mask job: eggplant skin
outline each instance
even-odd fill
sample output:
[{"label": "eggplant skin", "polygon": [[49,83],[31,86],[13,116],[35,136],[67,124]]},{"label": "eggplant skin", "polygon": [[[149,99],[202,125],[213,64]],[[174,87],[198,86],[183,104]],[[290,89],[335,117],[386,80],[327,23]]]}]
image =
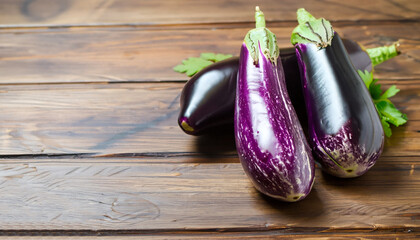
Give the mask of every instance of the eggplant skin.
[{"label": "eggplant skin", "polygon": [[370,72],[372,72],[373,68],[372,62],[369,55],[362,45],[356,42],[345,38],[341,38],[342,42],[343,43],[348,55],[356,70],[360,70],[364,72],[366,70]]},{"label": "eggplant skin", "polygon": [[310,149],[287,92],[281,60],[278,59],[277,66],[271,63],[260,50],[258,66],[255,64],[244,42],[241,49],[239,70],[237,83],[234,120],[236,145],[239,157],[244,170],[256,188],[265,195],[288,202],[292,202],[304,199],[310,193],[314,180],[314,162]]},{"label": "eggplant skin", "polygon": [[377,112],[368,90],[352,64],[339,35],[335,33],[331,45],[321,50],[313,44],[297,44],[296,48],[308,118],[309,143],[312,149],[315,159],[322,165],[322,169],[328,173],[337,177],[346,178],[356,177],[362,175],[372,167],[382,152],[384,143],[384,132]]}]

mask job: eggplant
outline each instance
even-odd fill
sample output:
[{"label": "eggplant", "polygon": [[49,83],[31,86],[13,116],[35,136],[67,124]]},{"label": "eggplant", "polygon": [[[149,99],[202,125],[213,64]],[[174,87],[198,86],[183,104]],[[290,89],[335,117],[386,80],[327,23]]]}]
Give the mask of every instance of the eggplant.
[{"label": "eggplant", "polygon": [[356,71],[340,37],[332,28],[328,21],[324,19],[316,19],[303,9],[298,9],[298,15],[299,25],[294,31],[291,39],[296,48],[308,118],[309,143],[316,160],[322,165],[322,169],[328,173],[337,177],[346,178],[356,177],[362,175],[372,167],[382,152],[384,144],[384,133],[381,122],[370,94],[363,81]]},{"label": "eggplant", "polygon": [[[192,135],[201,135],[212,131],[218,127],[230,124],[233,124],[233,117],[236,87],[236,82],[239,63],[239,57],[234,57],[215,63],[202,70],[191,78],[185,85],[182,91],[180,101],[180,112],[178,118],[178,124],[185,133]],[[285,74],[287,90],[290,98],[301,123],[307,123],[306,109],[301,84],[299,68],[296,55],[295,47],[280,49],[280,56]],[[386,60],[398,54],[395,44],[389,47],[384,47],[369,49],[366,50],[372,53],[372,57],[357,43],[351,40],[346,39],[342,39],[345,47],[356,69],[372,71],[372,63],[371,59],[379,59]]]},{"label": "eggplant", "polygon": [[234,122],[234,130],[236,146],[240,160],[245,172],[258,191],[271,197],[289,202],[293,202],[304,199],[310,193],[314,180],[314,161],[303,131],[287,92],[284,74],[275,35],[265,27],[264,15],[257,6],[255,15],[256,21],[256,28],[249,31],[244,40],[240,54],[235,103]]},{"label": "eggplant", "polygon": [[213,64],[204,69],[192,77],[185,85],[182,91],[180,99],[181,108],[178,119],[178,124],[185,133],[193,135],[199,135],[204,133],[217,127],[225,125],[233,122],[234,103],[235,99],[236,83],[239,62],[239,58],[230,58]]}]

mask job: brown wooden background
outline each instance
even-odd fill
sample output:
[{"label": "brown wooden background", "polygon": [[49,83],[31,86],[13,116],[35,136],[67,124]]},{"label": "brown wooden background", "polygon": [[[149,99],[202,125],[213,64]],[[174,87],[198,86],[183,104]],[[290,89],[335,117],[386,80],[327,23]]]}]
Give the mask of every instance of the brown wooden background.
[{"label": "brown wooden background", "polygon": [[[34,240],[46,236],[64,239],[80,236],[84,238],[129,239],[142,236],[148,239],[201,239],[216,238],[239,239],[293,238],[310,239],[372,239],[415,238],[420,236],[420,1],[406,0],[343,1],[339,0],[281,0],[254,1],[232,0],[126,1],[89,0],[0,0],[0,239],[23,235]],[[276,202],[257,193],[245,176],[237,158],[231,131],[199,138],[186,135],[176,125],[180,92],[187,78],[172,71],[172,67],[188,57],[207,52],[238,54],[243,37],[253,25],[253,8],[258,4],[266,14],[268,26],[277,35],[280,47],[290,46],[289,37],[295,24],[295,12],[298,7],[304,7],[315,15],[328,18],[342,36],[361,42],[365,47],[374,47],[400,41],[403,54],[377,67],[375,74],[385,88],[395,83],[402,90],[393,100],[397,106],[408,115],[409,123],[395,130],[392,137],[387,139],[385,152],[374,167],[361,178],[341,180],[330,177],[317,170],[315,188],[306,200],[292,204]]]}]

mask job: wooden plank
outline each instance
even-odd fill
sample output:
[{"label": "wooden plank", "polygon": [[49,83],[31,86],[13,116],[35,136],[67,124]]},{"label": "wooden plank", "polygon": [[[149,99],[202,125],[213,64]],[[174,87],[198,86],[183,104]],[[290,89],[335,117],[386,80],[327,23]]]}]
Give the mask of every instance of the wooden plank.
[{"label": "wooden plank", "polygon": [[[165,151],[177,151],[172,146],[180,144],[188,148],[191,144],[188,137],[178,143],[180,133],[175,121],[179,106],[179,96],[181,84],[157,85],[153,84],[139,85],[129,85],[125,89],[115,85],[63,85],[49,86],[51,91],[28,89],[20,91],[16,89],[0,93],[2,111],[10,113],[1,115],[1,150],[2,154],[47,153],[68,153],[87,152],[92,153],[99,152],[110,147],[115,149],[107,153],[129,152],[133,144],[120,145],[123,139],[135,144],[135,149],[141,149],[153,152],[158,149]],[[164,135],[165,142],[156,137]]]},{"label": "wooden plank", "polygon": [[[10,236],[4,237],[0,236],[0,240],[7,239],[21,239],[36,240],[40,239],[57,240],[62,240],[75,239],[75,235],[79,239],[99,239],[126,240],[130,240],[142,238],[155,240],[164,239],[168,239],[172,240],[179,239],[227,239],[231,240],[236,239],[256,239],[260,240],[267,239],[294,239],[317,240],[325,240],[338,239],[342,240],[353,239],[351,240],[358,239],[368,240],[372,239],[379,240],[402,239],[418,239],[420,235],[415,233],[337,233],[331,234],[319,233],[305,234],[301,233],[293,234],[286,234],[282,232],[271,231],[255,232],[226,233],[224,232],[199,233],[189,232],[185,231],[181,233],[174,233],[132,234],[128,234],[124,231],[110,234],[113,236],[102,235],[102,233],[92,232],[92,236],[78,235],[78,232],[67,232],[63,233],[55,231],[45,232],[26,232],[20,231],[15,234],[19,236]],[[40,235],[42,236],[27,236],[22,233]],[[57,236],[57,234],[69,235],[71,236]],[[12,234],[16,232],[9,232]]]},{"label": "wooden plank", "polygon": [[[0,84],[46,83],[57,82],[116,82],[139,81],[183,81],[187,79],[185,75],[174,72],[172,68],[187,57],[196,56],[203,52],[212,52],[227,53],[238,55],[243,38],[251,25],[249,27],[219,28],[212,29],[213,26],[204,26],[184,28],[173,27],[169,28],[146,29],[138,28],[98,28],[42,29],[6,30],[0,31],[1,36],[0,41]],[[409,80],[420,79],[420,31],[420,23],[407,23],[403,24],[341,26],[336,29],[342,36],[356,40],[368,47],[374,47],[400,41],[403,54],[377,67],[376,74],[378,78],[393,80],[404,79]],[[273,26],[272,31],[277,34],[279,45],[283,47],[290,47],[289,37],[293,27]]]},{"label": "wooden plank", "polygon": [[144,25],[159,24],[209,23],[228,22],[249,22],[253,20],[253,12],[256,4],[265,11],[268,21],[295,21],[297,8],[304,7],[311,11],[317,16],[322,16],[335,21],[387,20],[404,20],[411,19],[418,20],[420,16],[420,4],[416,1],[403,0],[393,1],[379,0],[366,2],[361,0],[352,1],[347,3],[337,0],[333,0],[314,2],[308,0],[298,1],[287,0],[280,2],[274,0],[264,1],[234,1],[216,0],[211,2],[202,0],[162,1],[129,1],[117,0],[113,1],[95,0],[88,1],[78,0],[59,0],[55,1],[43,0],[3,0],[0,9],[0,27],[11,26],[34,26],[81,25],[126,24],[140,24]]},{"label": "wooden plank", "polygon": [[355,231],[367,232],[388,230],[418,232],[420,224],[420,165],[402,164],[396,157],[393,164],[379,162],[364,176],[354,179],[336,179],[316,171],[316,181],[313,190],[306,200],[292,204],[275,201],[262,196],[254,189],[245,175],[239,163],[205,163],[199,158],[188,159],[188,163],[182,163],[182,158],[172,163],[172,159],[156,163],[128,162],[124,159],[113,158],[113,162],[104,163],[95,158],[74,162],[74,159],[58,159],[54,162],[33,162],[29,159],[23,164],[18,158],[15,163],[5,163],[0,166],[0,212],[0,227],[1,231],[40,230],[91,230],[95,231],[112,230],[154,231],[159,232],[172,231],[277,231],[285,233],[310,232],[322,232],[320,233]]},{"label": "wooden plank", "polygon": [[[179,96],[184,83],[140,83],[138,84],[75,84],[4,86],[0,92],[0,108],[5,114],[0,114],[0,155],[25,154],[74,154],[87,153],[97,155],[124,153],[128,155],[132,154],[165,156],[206,154],[215,155],[236,155],[234,139],[232,130],[203,137],[195,137],[184,134],[178,126],[176,121],[179,110]],[[405,112],[410,120],[407,125],[394,129],[393,137],[386,141],[386,148],[383,156],[420,156],[420,140],[420,129],[419,100],[420,90],[419,85],[411,85],[397,84],[403,90],[394,98],[395,104]]]},{"label": "wooden plank", "polygon": [[[0,159],[2,164],[21,164],[25,165],[42,163],[43,164],[60,164],[65,159],[71,158],[74,164],[83,163],[90,163],[95,164],[99,163],[104,164],[112,164],[116,162],[116,158],[118,163],[131,164],[138,164],[140,163],[145,164],[149,163],[158,164],[164,164],[168,163],[177,164],[234,164],[240,162],[237,155],[209,155],[201,154],[191,155],[169,154],[164,156],[158,155],[138,155],[134,154],[130,155],[120,154],[114,154],[112,155],[99,156],[81,155],[50,155],[28,156],[21,155],[17,156],[1,156]],[[420,158],[417,156],[381,156],[380,161],[383,166],[393,167],[396,163],[409,166],[415,166],[420,164]]]}]

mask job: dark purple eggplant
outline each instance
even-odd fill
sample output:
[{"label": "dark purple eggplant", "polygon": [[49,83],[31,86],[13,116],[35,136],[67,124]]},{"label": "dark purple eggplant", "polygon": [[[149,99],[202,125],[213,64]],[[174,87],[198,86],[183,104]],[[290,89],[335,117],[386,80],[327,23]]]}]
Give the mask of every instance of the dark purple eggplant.
[{"label": "dark purple eggplant", "polygon": [[210,129],[233,122],[234,103],[235,99],[236,83],[239,62],[239,58],[231,58],[212,64],[192,77],[185,85],[180,97],[181,108],[178,120],[179,125],[187,134],[198,135]]},{"label": "dark purple eggplant", "polygon": [[296,48],[308,118],[309,142],[316,160],[321,163],[323,171],[338,177],[348,178],[362,175],[373,166],[383,150],[384,134],[381,122],[369,92],[360,76],[356,71],[340,37],[332,28],[328,21],[324,19],[316,19],[303,9],[298,9],[299,26],[293,31],[292,42]]},{"label": "dark purple eggplant", "polygon": [[[178,123],[182,130],[187,133],[193,135],[200,135],[213,130],[218,127],[229,124],[233,124],[233,117],[237,74],[239,62],[239,57],[234,57],[212,64],[195,75],[186,83],[181,94],[181,107],[178,119]],[[302,90],[299,68],[296,56],[295,48],[285,48],[280,50],[280,56],[285,74],[287,90],[300,122],[307,122],[306,110]],[[351,40],[346,39],[342,39],[345,47],[356,69],[372,71],[372,62],[370,57],[366,51],[357,43]],[[374,59],[378,59],[378,54],[391,52],[386,48],[374,48],[367,51],[373,51]],[[385,60],[390,58],[395,55],[388,54],[387,56],[380,58]],[[302,127],[306,128],[306,125]]]},{"label": "dark purple eggplant", "polygon": [[314,180],[314,163],[310,149],[287,92],[284,74],[275,35],[265,27],[264,14],[256,7],[256,28],[248,32],[241,49],[237,83],[234,119],[234,129],[236,146],[240,160],[245,171],[257,190],[268,196],[285,201],[292,202],[305,198],[311,190]]}]

